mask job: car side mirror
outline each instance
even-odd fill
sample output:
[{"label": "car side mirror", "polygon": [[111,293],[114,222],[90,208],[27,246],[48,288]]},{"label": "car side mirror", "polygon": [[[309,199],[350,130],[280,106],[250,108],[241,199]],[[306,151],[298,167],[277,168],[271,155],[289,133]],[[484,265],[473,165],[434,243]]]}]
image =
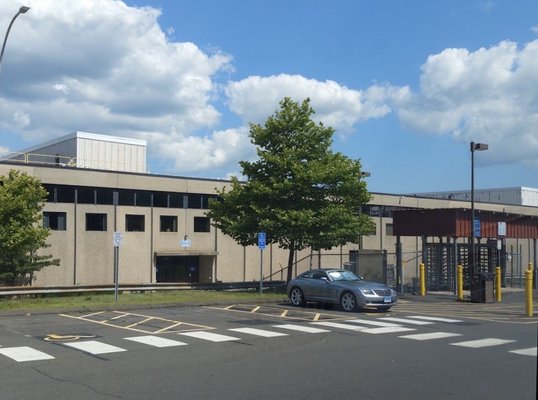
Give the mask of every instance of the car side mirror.
[{"label": "car side mirror", "polygon": [[329,283],[329,281],[327,277],[322,277],[319,279],[325,282],[325,283]]}]

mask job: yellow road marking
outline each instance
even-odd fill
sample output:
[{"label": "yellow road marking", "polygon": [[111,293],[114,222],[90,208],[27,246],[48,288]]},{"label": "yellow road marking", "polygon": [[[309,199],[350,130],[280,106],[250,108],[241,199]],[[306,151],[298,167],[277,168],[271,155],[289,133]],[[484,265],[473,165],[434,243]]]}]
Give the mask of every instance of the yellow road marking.
[{"label": "yellow road marking", "polygon": [[[171,329],[180,325],[184,325],[186,328],[181,331],[200,330],[207,330],[214,329],[214,327],[189,323],[157,317],[133,313],[127,313],[116,311],[111,312],[120,314],[119,316],[111,318],[110,319],[101,321],[92,319],[85,316],[77,316],[66,314],[59,314],[59,316],[91,322],[110,327],[125,329],[137,332],[144,333],[157,334],[163,332],[165,333]],[[148,321],[151,320],[156,320],[170,323],[170,325],[163,328],[153,330],[151,329],[145,329],[135,328],[136,326]],[[118,325],[113,323],[113,321],[126,316],[132,316],[143,317],[144,319],[127,326]],[[90,314],[90,316],[102,314],[103,312]]]}]

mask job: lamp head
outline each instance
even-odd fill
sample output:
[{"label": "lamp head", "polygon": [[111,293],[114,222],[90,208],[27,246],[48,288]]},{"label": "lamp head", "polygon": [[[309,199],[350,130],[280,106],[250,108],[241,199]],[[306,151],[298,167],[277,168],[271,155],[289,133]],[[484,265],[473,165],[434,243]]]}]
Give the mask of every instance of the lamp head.
[{"label": "lamp head", "polygon": [[22,6],[19,8],[19,12],[23,14],[30,10],[30,7],[25,6]]},{"label": "lamp head", "polygon": [[482,143],[477,143],[471,142],[471,152],[478,151],[483,151],[488,150],[488,144]]}]

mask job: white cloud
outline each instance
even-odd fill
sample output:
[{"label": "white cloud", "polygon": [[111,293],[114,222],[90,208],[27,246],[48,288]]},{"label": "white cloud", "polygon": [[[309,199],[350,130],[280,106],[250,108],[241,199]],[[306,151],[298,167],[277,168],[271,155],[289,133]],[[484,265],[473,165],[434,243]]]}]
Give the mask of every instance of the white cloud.
[{"label": "white cloud", "polygon": [[207,135],[202,137],[194,136],[187,136],[179,138],[174,141],[168,140],[167,135],[157,134],[148,134],[147,136],[154,144],[156,152],[161,156],[167,159],[175,160],[173,170],[177,172],[190,173],[207,170],[224,169],[232,170],[233,168],[237,168],[237,163],[239,159],[251,158],[255,156],[255,152],[254,148],[250,143],[248,135],[248,128],[245,127],[237,129],[230,129],[218,131],[214,131],[211,135]]},{"label": "white cloud", "polygon": [[504,41],[490,48],[482,48],[473,52],[463,49],[447,49],[438,54],[430,56],[422,67],[421,83],[419,92],[400,99],[395,103],[402,123],[411,130],[437,134],[451,134],[461,140],[483,142],[490,144],[490,150],[485,158],[491,163],[506,163],[524,161],[538,166],[538,39],[518,48],[516,43]]},{"label": "white cloud", "polygon": [[0,155],[8,154],[10,151],[7,147],[3,146],[0,146]]},{"label": "white cloud", "polygon": [[[215,80],[219,74],[230,70],[231,56],[217,50],[208,55],[194,44],[174,42],[162,31],[157,21],[160,11],[150,7],[129,7],[120,1],[104,0],[27,0],[31,10],[18,18],[11,32],[2,66],[0,101],[0,128],[8,132],[17,132],[28,141],[36,142],[78,130],[143,137],[156,132],[162,135],[164,143],[174,143],[202,131],[215,128],[222,117],[211,101],[219,88]],[[5,26],[20,5],[16,0],[5,0],[0,3],[0,26]]]},{"label": "white cloud", "polygon": [[383,117],[391,111],[387,101],[392,98],[397,99],[405,95],[407,88],[396,88],[389,86],[374,85],[365,91],[354,90],[330,80],[323,82],[297,75],[279,74],[281,75],[267,77],[253,76],[237,82],[230,82],[226,88],[230,109],[236,113],[246,122],[262,123],[268,116],[273,114],[279,107],[279,102],[285,97],[289,97],[298,102],[310,97],[312,107],[316,112],[314,119],[343,132],[350,132],[359,122],[372,118]]}]

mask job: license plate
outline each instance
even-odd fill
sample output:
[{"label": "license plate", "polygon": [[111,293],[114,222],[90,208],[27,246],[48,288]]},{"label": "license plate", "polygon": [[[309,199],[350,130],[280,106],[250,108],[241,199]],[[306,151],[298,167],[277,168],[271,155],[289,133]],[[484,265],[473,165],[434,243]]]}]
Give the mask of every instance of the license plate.
[{"label": "license plate", "polygon": [[392,299],[391,296],[384,296],[384,303],[391,303]]}]

